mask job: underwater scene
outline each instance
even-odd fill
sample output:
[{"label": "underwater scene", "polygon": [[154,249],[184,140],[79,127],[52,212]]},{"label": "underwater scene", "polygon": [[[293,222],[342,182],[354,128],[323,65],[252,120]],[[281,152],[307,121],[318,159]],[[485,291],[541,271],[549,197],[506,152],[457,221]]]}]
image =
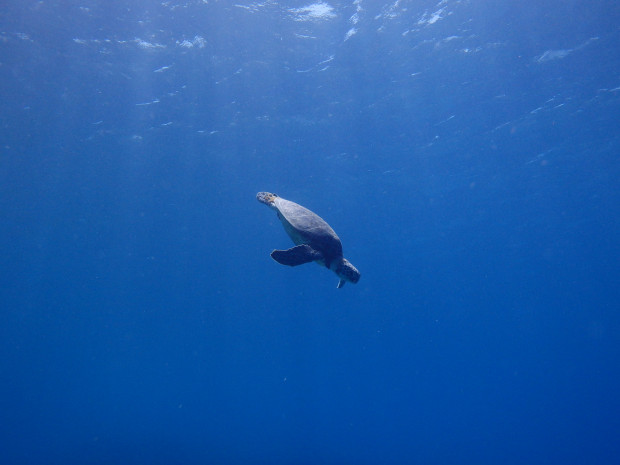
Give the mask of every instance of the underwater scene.
[{"label": "underwater scene", "polygon": [[617,0],[157,0],[5,0],[0,7],[0,452],[2,463],[14,465],[133,464],[426,464],[614,464],[620,456],[620,7]]}]

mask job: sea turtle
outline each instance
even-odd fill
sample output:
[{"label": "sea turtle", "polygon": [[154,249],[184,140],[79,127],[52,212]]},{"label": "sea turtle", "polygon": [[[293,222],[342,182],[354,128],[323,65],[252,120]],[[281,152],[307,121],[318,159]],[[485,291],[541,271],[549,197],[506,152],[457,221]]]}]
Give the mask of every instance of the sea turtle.
[{"label": "sea turtle", "polygon": [[257,195],[257,200],[275,210],[287,233],[297,246],[287,250],[275,250],[271,253],[271,257],[280,264],[291,266],[295,266],[308,263],[313,261],[335,272],[340,279],[337,287],[341,288],[348,281],[356,284],[360,278],[360,273],[352,264],[343,257],[341,241],[332,228],[319,216],[302,206],[271,193],[260,191]]}]

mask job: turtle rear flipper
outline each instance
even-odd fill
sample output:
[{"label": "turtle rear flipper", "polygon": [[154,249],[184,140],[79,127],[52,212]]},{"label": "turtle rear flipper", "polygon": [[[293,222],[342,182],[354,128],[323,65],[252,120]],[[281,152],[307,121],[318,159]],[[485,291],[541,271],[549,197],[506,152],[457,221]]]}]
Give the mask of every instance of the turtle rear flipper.
[{"label": "turtle rear flipper", "polygon": [[323,259],[323,255],[306,244],[302,244],[287,250],[275,250],[271,253],[271,257],[280,264],[290,266],[297,266],[314,261]]}]

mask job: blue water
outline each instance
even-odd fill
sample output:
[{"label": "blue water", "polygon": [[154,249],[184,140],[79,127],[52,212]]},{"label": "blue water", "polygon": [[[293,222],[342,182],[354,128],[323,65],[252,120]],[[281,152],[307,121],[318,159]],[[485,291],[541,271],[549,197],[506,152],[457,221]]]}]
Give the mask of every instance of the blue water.
[{"label": "blue water", "polygon": [[[100,1],[7,0],[0,9],[0,456],[8,464],[615,464],[620,456],[620,6],[616,0],[485,1],[481,0],[350,1]],[[346,257],[363,273],[360,282],[336,290],[337,276],[313,264],[289,269],[268,257],[272,249],[292,246],[274,212],[255,201],[257,191],[271,191],[316,211],[339,233]]]}]

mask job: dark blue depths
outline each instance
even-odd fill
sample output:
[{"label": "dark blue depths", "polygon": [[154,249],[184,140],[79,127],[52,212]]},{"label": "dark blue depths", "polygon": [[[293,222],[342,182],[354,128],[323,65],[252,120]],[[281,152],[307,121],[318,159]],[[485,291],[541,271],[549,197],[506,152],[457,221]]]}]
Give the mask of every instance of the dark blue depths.
[{"label": "dark blue depths", "polygon": [[[620,38],[617,2],[476,2],[472,1],[328,2],[101,2],[11,2],[0,15],[0,206],[1,220],[0,449],[6,463],[442,463],[613,463],[620,453],[620,375],[619,258]],[[314,265],[288,269],[270,260],[271,249],[291,246],[274,213],[256,202],[255,193],[270,190],[312,209],[328,221],[341,237],[346,255],[362,272],[360,283],[336,290],[336,275]]]}]

